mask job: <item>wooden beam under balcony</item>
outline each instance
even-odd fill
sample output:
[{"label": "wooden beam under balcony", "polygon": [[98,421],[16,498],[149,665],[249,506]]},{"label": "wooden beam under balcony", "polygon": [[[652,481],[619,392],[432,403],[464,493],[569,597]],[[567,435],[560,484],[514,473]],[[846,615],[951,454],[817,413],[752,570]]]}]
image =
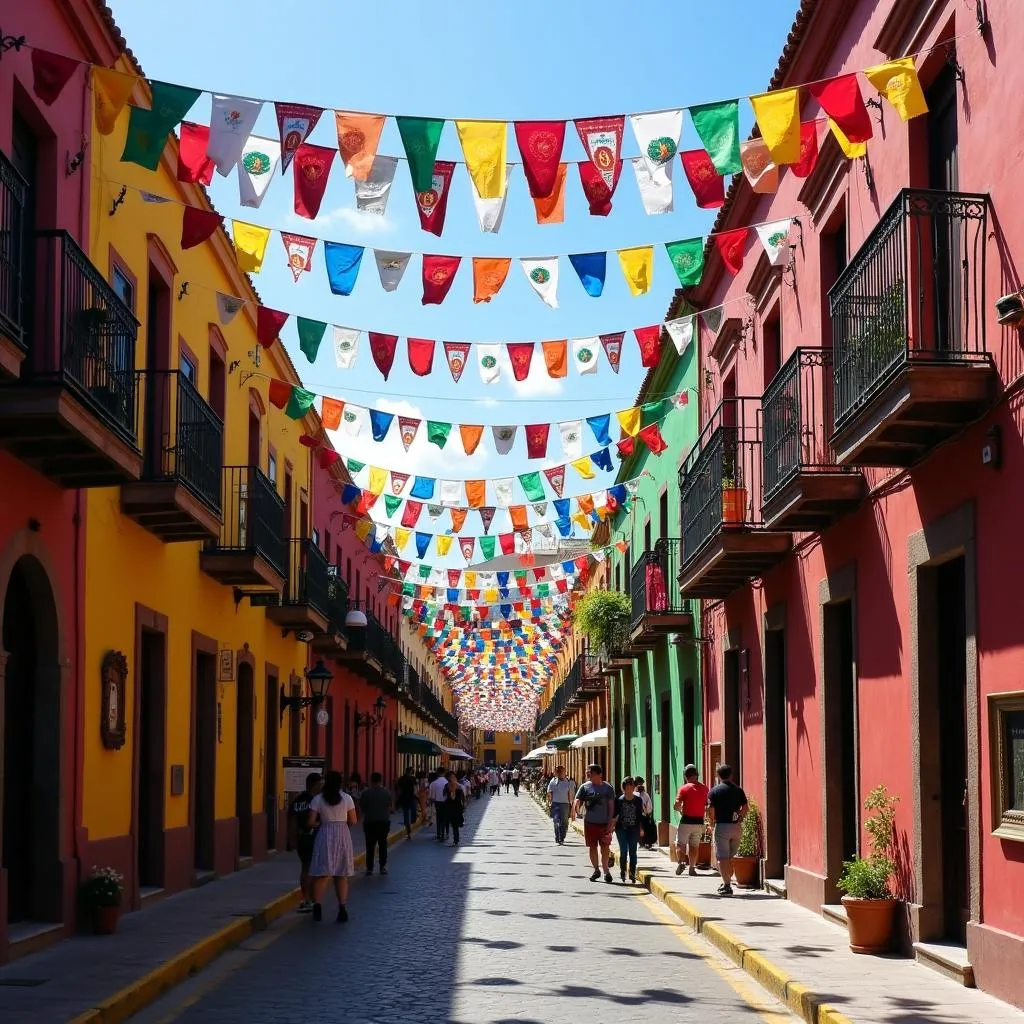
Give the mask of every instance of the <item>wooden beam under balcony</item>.
[{"label": "wooden beam under balcony", "polygon": [[166,543],[205,540],[218,537],[222,518],[202,501],[181,481],[168,480],[164,481],[139,481],[121,485],[121,512]]},{"label": "wooden beam under balcony", "polygon": [[316,545],[308,538],[299,538],[288,541],[288,572],[286,584],[279,601],[266,606],[266,614],[269,619],[284,630],[322,634],[326,633],[330,624],[329,615],[329,586],[328,563]]},{"label": "wooden beam under balcony", "polygon": [[21,330],[7,321],[0,314],[0,376],[18,377],[20,375],[21,365],[25,357],[26,353],[21,341]]},{"label": "wooden beam under balcony", "polygon": [[792,474],[762,506],[762,519],[770,530],[793,532],[809,532],[823,530],[859,506],[866,493],[865,479],[860,472],[819,472],[802,470]]},{"label": "wooden beam under balcony", "polygon": [[695,557],[682,566],[679,581],[683,595],[692,598],[724,598],[753,579],[762,576],[784,558],[792,550],[792,537],[790,533],[764,530],[723,527],[699,550]]}]

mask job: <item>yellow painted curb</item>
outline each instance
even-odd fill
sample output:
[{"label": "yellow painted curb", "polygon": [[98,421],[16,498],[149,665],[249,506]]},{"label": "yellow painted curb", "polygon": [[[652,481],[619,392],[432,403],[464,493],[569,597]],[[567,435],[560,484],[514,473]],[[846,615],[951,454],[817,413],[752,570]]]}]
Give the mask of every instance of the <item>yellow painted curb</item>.
[{"label": "yellow painted curb", "polygon": [[760,953],[746,945],[719,923],[707,920],[702,913],[671,890],[650,873],[641,870],[637,873],[642,883],[694,932],[700,935],[747,973],[767,991],[809,1024],[854,1024],[849,1018],[828,1005],[824,998],[793,979],[783,970]]},{"label": "yellow painted curb", "polygon": [[[254,914],[240,919],[200,941],[119,991],[93,1008],[72,1019],[68,1024],[119,1024],[160,998],[165,992],[189,978],[230,949],[240,944],[256,932],[264,930],[275,920],[297,905],[300,894],[297,886],[263,907]],[[388,846],[393,845],[406,835],[403,827],[388,834]],[[355,855],[354,864],[357,868],[365,865],[365,851]],[[412,829],[416,831],[423,825],[419,821]]]}]

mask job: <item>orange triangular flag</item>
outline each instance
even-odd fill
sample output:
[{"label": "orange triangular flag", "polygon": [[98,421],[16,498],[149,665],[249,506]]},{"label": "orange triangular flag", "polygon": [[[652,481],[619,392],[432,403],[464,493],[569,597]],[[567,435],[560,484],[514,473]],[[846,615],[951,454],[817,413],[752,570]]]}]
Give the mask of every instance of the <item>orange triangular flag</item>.
[{"label": "orange triangular flag", "polygon": [[450,512],[453,531],[457,532],[461,530],[468,514],[468,508],[454,507],[450,509]]},{"label": "orange triangular flag", "polygon": [[472,455],[478,447],[484,430],[484,426],[465,424],[460,424],[459,429],[462,442],[466,455]]},{"label": "orange triangular flag", "polygon": [[361,114],[336,111],[335,116],[339,152],[346,168],[346,176],[354,177],[358,181],[366,181],[370,175],[381,133],[386,119],[384,115]]},{"label": "orange triangular flag", "polygon": [[466,492],[468,505],[472,508],[478,508],[483,507],[486,499],[486,480],[466,480]]},{"label": "orange triangular flag", "polygon": [[562,378],[567,376],[567,340],[547,341],[542,343],[545,364],[550,378]]},{"label": "orange triangular flag", "polygon": [[344,403],[337,399],[322,397],[321,414],[322,427],[326,430],[338,430],[340,427],[342,414],[344,407]]},{"label": "orange triangular flag", "polygon": [[564,219],[564,204],[567,164],[559,163],[554,186],[549,196],[533,199],[538,224],[563,223]]},{"label": "orange triangular flag", "polygon": [[479,258],[473,257],[474,297],[473,302],[488,302],[502,287],[507,277],[511,262],[511,258]]},{"label": "orange triangular flag", "polygon": [[528,529],[526,506],[523,505],[509,506],[509,512],[513,529],[517,531]]}]

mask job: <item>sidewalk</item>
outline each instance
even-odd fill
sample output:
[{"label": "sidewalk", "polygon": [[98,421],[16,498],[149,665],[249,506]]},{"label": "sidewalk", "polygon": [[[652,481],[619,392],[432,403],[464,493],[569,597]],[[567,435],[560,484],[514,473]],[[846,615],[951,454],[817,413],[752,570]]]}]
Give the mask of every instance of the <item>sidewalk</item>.
[{"label": "sidewalk", "polygon": [[[115,936],[76,936],[41,952],[0,967],[0,1020],[7,1024],[110,1024],[124,1020],[159,996],[297,905],[298,861],[294,852],[281,854],[248,868],[157,902],[146,909],[123,916]],[[366,863],[362,828],[352,829],[357,871]],[[391,844],[405,836],[399,821],[388,838]]]},{"label": "sidewalk", "polygon": [[847,931],[812,912],[762,890],[735,889],[734,897],[720,897],[714,892],[720,880],[717,875],[703,870],[698,877],[677,876],[664,848],[655,856],[641,850],[638,878],[686,924],[730,958],[808,1024],[1024,1024],[1024,1012],[975,989],[966,988],[905,957],[856,955],[849,950]]}]

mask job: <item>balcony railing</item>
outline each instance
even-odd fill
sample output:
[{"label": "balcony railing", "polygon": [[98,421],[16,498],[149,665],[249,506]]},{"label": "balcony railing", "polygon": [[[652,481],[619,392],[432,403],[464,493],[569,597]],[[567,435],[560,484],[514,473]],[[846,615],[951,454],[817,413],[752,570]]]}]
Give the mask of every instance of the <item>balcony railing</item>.
[{"label": "balcony railing", "polygon": [[226,466],[222,474],[222,495],[224,518],[219,539],[207,545],[207,550],[215,550],[220,554],[241,553],[260,556],[283,577],[287,574],[288,565],[286,540],[283,535],[284,503],[271,482],[259,468],[254,466]]},{"label": "balcony railing", "polygon": [[64,231],[45,231],[37,234],[35,288],[40,300],[36,307],[29,364],[22,369],[22,378],[33,383],[54,381],[67,388],[109,427],[131,443],[136,445],[135,350],[138,322],[70,235]]},{"label": "balcony railing", "polygon": [[682,542],[676,538],[661,538],[656,542],[653,550],[642,553],[632,569],[630,585],[632,609],[632,627],[636,628],[647,615],[668,616],[692,614],[692,603],[681,596],[678,584],[678,577],[681,566]]},{"label": "balcony railing", "polygon": [[759,528],[763,525],[761,514],[762,475],[760,399],[740,397],[723,400],[711,416],[680,472],[683,536],[682,559],[685,564],[693,559],[705,543],[725,528]]},{"label": "balcony railing", "polygon": [[144,446],[143,481],[180,483],[213,512],[220,514],[222,500],[221,485],[223,438],[223,423],[187,377],[178,370],[137,371],[135,389],[137,401],[145,404],[145,415],[137,418],[144,424]]},{"label": "balcony railing", "polygon": [[607,690],[607,683],[600,674],[600,658],[585,651],[576,657],[562,681],[553,693],[550,701],[538,718],[537,732],[541,733],[559,722],[570,710]]},{"label": "balcony railing", "polygon": [[0,151],[0,332],[24,349],[26,349],[24,291],[24,221],[27,184],[7,157]]},{"label": "balcony railing", "polygon": [[327,605],[326,609],[331,631],[341,633],[344,629],[346,617],[350,608],[348,587],[340,572],[340,566],[332,564],[327,566]]},{"label": "balcony railing", "polygon": [[308,539],[292,539],[288,541],[288,570],[286,586],[282,595],[282,604],[308,606],[326,616],[328,612],[330,579],[327,560],[314,542]]},{"label": "balcony railing", "polygon": [[834,396],[835,428],[842,429],[905,364],[990,363],[986,346],[985,269],[988,196],[906,188],[901,191],[829,292],[834,354]]},{"label": "balcony railing", "polygon": [[380,666],[385,675],[393,677],[396,681],[402,679],[404,658],[397,642],[388,630],[377,618],[364,602],[350,602],[350,610],[362,610],[366,617],[367,623],[365,627],[346,627],[345,631],[348,653],[373,660]]}]

